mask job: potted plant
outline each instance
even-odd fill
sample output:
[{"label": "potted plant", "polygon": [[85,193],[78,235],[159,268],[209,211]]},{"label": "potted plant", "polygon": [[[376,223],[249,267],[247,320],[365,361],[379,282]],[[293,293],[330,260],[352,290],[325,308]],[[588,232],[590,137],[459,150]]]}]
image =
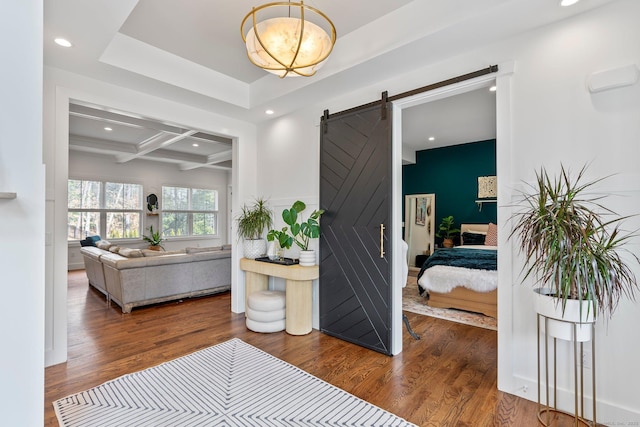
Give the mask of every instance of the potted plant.
[{"label": "potted plant", "polygon": [[258,197],[251,206],[244,205],[240,214],[237,219],[238,231],[238,236],[243,239],[243,252],[245,258],[252,259],[266,255],[266,242],[262,236],[264,231],[273,225],[273,212],[268,208],[266,200]]},{"label": "potted plant", "polygon": [[453,239],[460,230],[454,227],[454,218],[452,215],[443,218],[439,226],[439,230],[436,234],[437,237],[443,238],[443,247],[447,248],[451,248],[454,246]]},{"label": "potted plant", "polygon": [[154,232],[152,224],[149,228],[149,235],[143,235],[143,240],[149,243],[148,249],[153,250],[159,251],[165,247],[161,244],[165,239],[161,235],[159,231]]},{"label": "potted plant", "polygon": [[[559,176],[551,178],[544,168],[537,172],[535,185],[530,185],[530,192],[522,191],[522,209],[514,214],[515,225],[509,237],[519,239],[519,251],[525,256],[524,279],[531,277],[539,287],[535,290],[539,301],[537,311],[549,318],[562,319],[576,323],[594,323],[598,314],[611,318],[622,296],[633,298],[638,286],[634,274],[620,254],[622,247],[633,235],[625,232],[620,228],[621,221],[625,219],[601,204],[602,197],[584,194],[604,178],[584,183],[585,165],[574,179],[562,165]],[[578,340],[585,341],[590,339],[591,328],[581,324],[579,333],[584,335]],[[565,322],[556,322],[555,328],[570,325]],[[634,262],[639,261],[637,256],[627,251]],[[550,297],[554,298],[555,302],[548,302]]]},{"label": "potted plant", "polygon": [[318,238],[320,234],[320,230],[319,221],[321,216],[325,211],[321,209],[313,211],[307,220],[303,221],[298,215],[306,209],[306,205],[301,201],[297,200],[290,209],[283,210],[282,217],[284,221],[287,225],[280,230],[270,230],[267,235],[267,241],[277,241],[281,248],[290,249],[294,243],[300,248],[300,253],[299,264],[302,266],[311,266],[315,265],[315,250],[309,250],[309,243],[312,238]]}]

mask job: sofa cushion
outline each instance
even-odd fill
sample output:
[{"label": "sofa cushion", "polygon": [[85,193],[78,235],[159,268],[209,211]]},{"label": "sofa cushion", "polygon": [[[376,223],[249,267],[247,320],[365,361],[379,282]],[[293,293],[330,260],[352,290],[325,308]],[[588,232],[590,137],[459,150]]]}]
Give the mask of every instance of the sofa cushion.
[{"label": "sofa cushion", "polygon": [[186,249],[186,253],[189,254],[199,253],[204,252],[219,251],[223,249],[222,246],[218,246],[214,247],[187,247]]},{"label": "sofa cushion", "polygon": [[81,251],[82,255],[88,257],[97,261],[102,255],[106,253],[105,251],[93,246],[86,246],[81,248]]},{"label": "sofa cushion", "polygon": [[144,257],[155,257],[168,255],[179,254],[186,254],[186,250],[164,251],[158,251],[147,249],[143,249],[141,250],[142,252]]},{"label": "sofa cushion", "polygon": [[224,251],[220,250],[220,251],[201,252],[193,254],[188,255],[195,261],[202,261],[206,260],[215,259],[230,258],[231,254],[230,251]]},{"label": "sofa cushion", "polygon": [[115,254],[119,253],[120,247],[120,246],[115,245],[111,245],[108,250],[110,251],[108,252],[117,253]]},{"label": "sofa cushion", "polygon": [[119,248],[121,249],[117,252],[121,255],[128,258],[134,258],[143,257],[143,255],[142,250],[138,249],[128,248]]},{"label": "sofa cushion", "polygon": [[96,246],[101,249],[105,250],[109,250],[109,249],[112,245],[109,241],[105,240],[101,240],[97,242],[96,241]]},{"label": "sofa cushion", "polygon": [[110,254],[102,257],[101,259],[106,266],[110,266],[120,270],[135,268],[156,266],[159,265],[184,264],[195,261],[192,257],[186,254],[174,254],[162,256],[133,258],[128,258],[118,255]]}]

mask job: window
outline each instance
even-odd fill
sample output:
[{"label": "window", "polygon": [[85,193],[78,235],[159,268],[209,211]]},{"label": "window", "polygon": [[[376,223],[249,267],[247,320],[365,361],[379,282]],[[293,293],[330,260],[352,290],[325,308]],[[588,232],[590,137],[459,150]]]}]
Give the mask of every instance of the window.
[{"label": "window", "polygon": [[217,234],[217,191],[213,190],[179,187],[162,186],[162,234],[167,237],[192,236],[208,236]]},{"label": "window", "polygon": [[83,180],[68,180],[68,240],[83,239],[91,235],[100,235],[105,239],[140,238],[142,210],[142,186],[137,184],[107,182]]}]

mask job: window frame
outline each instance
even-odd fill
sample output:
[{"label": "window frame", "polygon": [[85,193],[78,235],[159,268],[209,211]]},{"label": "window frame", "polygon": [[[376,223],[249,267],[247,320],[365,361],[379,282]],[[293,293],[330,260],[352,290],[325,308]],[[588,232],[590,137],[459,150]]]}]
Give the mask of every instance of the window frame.
[{"label": "window frame", "polygon": [[[219,205],[220,191],[215,188],[195,187],[187,185],[180,185],[164,184],[161,186],[160,212],[159,224],[162,229],[164,237],[168,240],[193,239],[210,239],[219,238],[219,224],[220,212]],[[186,223],[187,227],[187,233],[179,236],[170,236],[164,233],[164,222],[165,214],[172,214],[174,213],[183,214],[187,215]],[[165,209],[165,188],[173,188],[188,189],[188,194],[187,199],[188,209]],[[196,209],[191,209],[192,206],[193,190],[208,191],[214,192],[215,198],[215,209],[208,210]],[[214,223],[214,234],[193,234],[194,226],[194,214],[212,214]]]},{"label": "window frame", "polygon": [[[137,182],[119,182],[115,179],[87,178],[68,177],[67,182],[73,181],[88,182],[98,182],[100,186],[99,208],[69,208],[70,197],[67,193],[67,228],[69,225],[68,214],[72,212],[85,213],[97,213],[99,217],[99,229],[96,233],[104,239],[121,242],[128,241],[141,241],[143,236],[144,216],[145,203],[144,202],[144,184]],[[107,184],[113,184],[134,185],[139,187],[140,192],[139,209],[120,209],[106,208],[106,202],[107,194],[106,190]],[[138,225],[138,236],[134,237],[124,237],[118,238],[108,237],[107,232],[107,218],[109,213],[118,214],[124,214],[131,213],[138,214],[139,218]],[[84,238],[70,239],[67,232],[67,242],[78,242]]]}]

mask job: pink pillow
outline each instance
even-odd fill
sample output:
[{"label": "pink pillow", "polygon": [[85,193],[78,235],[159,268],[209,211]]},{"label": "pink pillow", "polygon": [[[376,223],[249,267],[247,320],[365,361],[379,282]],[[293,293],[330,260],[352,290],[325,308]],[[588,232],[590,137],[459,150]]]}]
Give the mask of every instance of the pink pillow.
[{"label": "pink pillow", "polygon": [[497,228],[496,224],[492,223],[489,223],[487,232],[485,240],[485,245],[490,246],[497,246],[498,244],[497,233]]}]

